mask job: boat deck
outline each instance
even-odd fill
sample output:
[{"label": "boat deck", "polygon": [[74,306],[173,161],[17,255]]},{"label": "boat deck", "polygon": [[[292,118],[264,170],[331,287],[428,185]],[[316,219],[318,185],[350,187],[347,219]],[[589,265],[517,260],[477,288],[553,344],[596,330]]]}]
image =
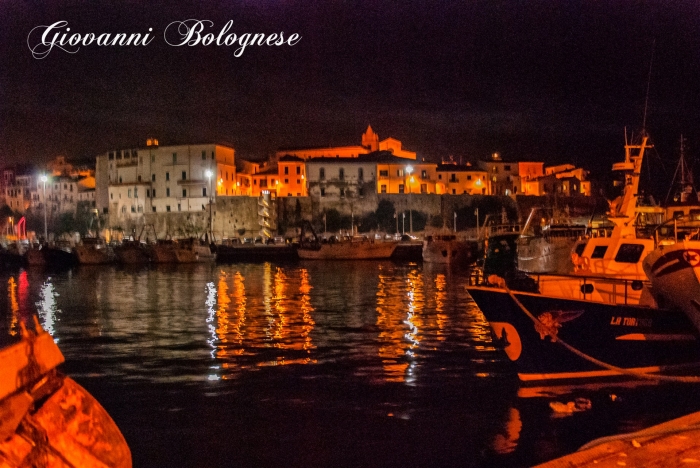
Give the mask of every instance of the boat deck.
[{"label": "boat deck", "polygon": [[700,465],[700,411],[625,436],[615,440],[605,439],[600,439],[600,444],[591,447],[539,465],[534,468],[609,467],[615,467],[626,466],[630,467],[669,466],[695,466]]}]

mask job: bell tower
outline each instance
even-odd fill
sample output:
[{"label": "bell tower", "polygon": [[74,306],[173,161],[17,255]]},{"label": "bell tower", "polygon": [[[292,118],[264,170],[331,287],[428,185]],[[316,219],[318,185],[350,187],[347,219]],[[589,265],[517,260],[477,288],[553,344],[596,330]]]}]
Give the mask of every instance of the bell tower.
[{"label": "bell tower", "polygon": [[368,128],[362,136],[362,146],[371,151],[378,151],[378,142],[379,142],[377,134],[372,131],[371,125],[368,125]]}]

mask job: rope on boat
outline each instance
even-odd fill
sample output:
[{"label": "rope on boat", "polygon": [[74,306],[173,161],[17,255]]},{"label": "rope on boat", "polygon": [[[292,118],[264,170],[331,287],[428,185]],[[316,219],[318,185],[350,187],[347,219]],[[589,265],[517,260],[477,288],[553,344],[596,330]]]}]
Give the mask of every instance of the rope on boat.
[{"label": "rope on boat", "polygon": [[581,351],[564,341],[554,333],[525,307],[510,289],[504,283],[502,286],[512,299],[521,309],[538,327],[538,331],[541,329],[551,338],[553,342],[557,342],[573,353],[580,357],[605,369],[643,379],[688,383],[700,383],[700,377],[696,376],[675,376],[656,374],[652,374],[621,368],[597,359]]}]

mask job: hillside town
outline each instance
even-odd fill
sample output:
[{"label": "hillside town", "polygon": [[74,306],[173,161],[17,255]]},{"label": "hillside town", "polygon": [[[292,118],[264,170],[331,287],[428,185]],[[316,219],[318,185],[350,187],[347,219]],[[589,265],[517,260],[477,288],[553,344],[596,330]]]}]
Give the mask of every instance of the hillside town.
[{"label": "hillside town", "polygon": [[[283,212],[296,209],[296,218],[320,220],[332,209],[351,219],[351,223],[376,210],[379,199],[390,199],[396,207],[409,209],[418,218],[423,214],[423,223],[442,214],[438,211],[443,198],[466,200],[479,196],[507,197],[557,195],[563,197],[591,196],[591,186],[586,169],[567,164],[545,167],[544,162],[504,158],[498,153],[473,161],[456,161],[450,156],[438,163],[426,161],[391,137],[383,139],[369,125],[357,143],[344,146],[281,148],[266,160],[255,161],[237,158],[233,147],[218,143],[162,145],[154,138],[147,139],[144,145],[110,150],[96,156],[94,164],[73,165],[64,155],[56,157],[43,167],[12,165],[3,169],[2,194],[11,214],[5,220],[4,233],[32,237],[62,233],[70,223],[59,224],[59,218],[77,221],[76,230],[95,234],[98,229],[108,236],[115,231],[128,232],[146,224],[156,224],[160,235],[185,234],[182,223],[199,226],[193,231],[207,231],[207,222],[215,237],[226,238],[242,234],[270,238],[294,226],[284,222]],[[414,231],[413,226],[399,228],[397,221],[395,231]],[[271,209],[258,209],[272,200]]]}]

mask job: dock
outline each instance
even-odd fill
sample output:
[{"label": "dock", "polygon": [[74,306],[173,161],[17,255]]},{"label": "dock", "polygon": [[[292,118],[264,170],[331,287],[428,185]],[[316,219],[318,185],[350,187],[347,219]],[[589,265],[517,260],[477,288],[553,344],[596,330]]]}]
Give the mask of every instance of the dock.
[{"label": "dock", "polygon": [[618,468],[622,466],[633,467],[700,466],[700,411],[637,432],[602,438],[587,444],[576,452],[540,465],[534,468],[564,468],[613,467]]}]

